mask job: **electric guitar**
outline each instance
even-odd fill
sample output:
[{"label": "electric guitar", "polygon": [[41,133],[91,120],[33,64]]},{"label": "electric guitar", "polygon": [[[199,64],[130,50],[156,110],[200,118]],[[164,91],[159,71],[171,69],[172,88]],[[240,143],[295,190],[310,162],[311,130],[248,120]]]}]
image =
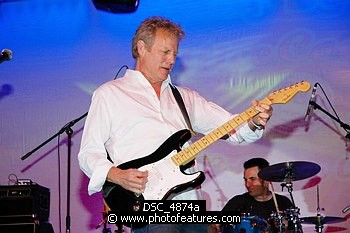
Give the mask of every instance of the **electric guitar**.
[{"label": "electric guitar", "polygon": [[[145,191],[141,194],[136,194],[116,184],[106,181],[103,187],[103,197],[105,202],[112,211],[136,211],[141,210],[142,200],[166,200],[174,194],[185,190],[190,187],[194,188],[201,184],[205,179],[204,173],[200,171],[190,174],[185,173],[184,170],[190,162],[194,160],[197,154],[207,147],[221,138],[259,113],[253,106],[243,112],[184,149],[181,148],[191,137],[190,131],[186,129],[181,130],[175,133],[171,136],[155,151],[151,154],[147,156],[123,163],[117,167],[123,169],[136,168],[142,171],[148,170],[148,180]],[[310,88],[310,82],[303,81],[287,87],[273,92],[260,102],[268,105],[275,104],[283,104],[288,102],[299,92],[307,92]]]}]

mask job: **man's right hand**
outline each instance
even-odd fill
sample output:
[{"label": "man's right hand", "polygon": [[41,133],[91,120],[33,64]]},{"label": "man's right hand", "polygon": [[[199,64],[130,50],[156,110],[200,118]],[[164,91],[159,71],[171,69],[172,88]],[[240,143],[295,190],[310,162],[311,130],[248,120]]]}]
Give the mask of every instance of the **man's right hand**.
[{"label": "man's right hand", "polygon": [[121,186],[125,189],[130,191],[136,193],[140,194],[143,193],[146,187],[147,179],[148,175],[148,171],[140,171],[136,169],[130,169],[124,170],[116,167],[112,167],[109,171],[107,175],[107,181],[112,182]]}]

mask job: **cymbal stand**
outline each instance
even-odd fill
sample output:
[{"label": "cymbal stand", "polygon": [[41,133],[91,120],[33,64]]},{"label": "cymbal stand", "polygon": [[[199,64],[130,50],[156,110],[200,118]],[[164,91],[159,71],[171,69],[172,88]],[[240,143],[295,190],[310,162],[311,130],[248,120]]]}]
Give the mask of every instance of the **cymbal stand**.
[{"label": "cymbal stand", "polygon": [[286,168],[287,172],[287,173],[285,177],[285,182],[283,183],[281,183],[282,188],[282,192],[284,187],[287,187],[288,191],[288,192],[290,195],[291,200],[293,205],[293,208],[297,207],[295,205],[294,199],[292,194],[293,188],[292,180],[293,176],[292,171],[292,167],[289,166]]},{"label": "cymbal stand", "polygon": [[[285,182],[283,183],[281,183],[282,188],[282,192],[284,187],[287,187],[288,191],[288,192],[290,195],[291,201],[293,206],[293,210],[298,212],[297,213],[299,216],[299,209],[300,208],[296,207],[294,199],[292,192],[293,192],[293,185],[292,181],[293,177],[292,167],[289,167],[289,165],[287,169],[286,167],[287,173],[285,177]],[[294,213],[291,214],[293,214],[293,218],[294,232],[297,233],[301,233],[303,232],[301,224],[299,220],[299,217],[294,215]]]},{"label": "cymbal stand", "polygon": [[[319,187],[317,184],[317,194],[316,192],[317,198],[317,216],[319,220],[321,216],[320,212],[321,208],[320,210],[319,194]],[[323,223],[320,221],[318,221],[315,225],[315,229],[317,233],[322,233],[323,229]]]}]

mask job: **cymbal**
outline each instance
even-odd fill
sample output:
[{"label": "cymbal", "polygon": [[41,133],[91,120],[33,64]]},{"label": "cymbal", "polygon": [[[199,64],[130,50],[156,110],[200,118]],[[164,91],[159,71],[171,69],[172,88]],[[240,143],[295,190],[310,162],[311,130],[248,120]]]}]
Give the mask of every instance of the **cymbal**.
[{"label": "cymbal", "polygon": [[333,223],[337,223],[342,222],[346,220],[346,218],[341,217],[327,216],[323,216],[317,215],[319,216],[305,217],[300,218],[301,222],[301,223],[310,224],[320,225]]},{"label": "cymbal", "polygon": [[318,164],[310,162],[304,161],[293,161],[291,162],[287,162],[276,164],[264,168],[257,174],[260,178],[268,181],[277,182],[295,181],[305,179],[315,175],[322,169]]}]

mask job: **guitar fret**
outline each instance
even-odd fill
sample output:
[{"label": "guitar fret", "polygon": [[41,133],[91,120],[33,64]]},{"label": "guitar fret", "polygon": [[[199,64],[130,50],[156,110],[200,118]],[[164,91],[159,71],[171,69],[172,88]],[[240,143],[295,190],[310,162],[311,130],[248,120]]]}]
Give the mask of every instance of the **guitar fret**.
[{"label": "guitar fret", "polygon": [[177,160],[179,163],[180,165],[181,163],[181,157],[180,156],[176,156]]},{"label": "guitar fret", "polygon": [[201,141],[200,140],[196,141],[193,145],[196,145],[199,149],[199,151],[203,150],[205,147],[205,145],[201,145]]},{"label": "guitar fret", "polygon": [[240,115],[239,115],[235,117],[234,120],[238,125],[242,124],[244,122]]},{"label": "guitar fret", "polygon": [[175,155],[171,157],[171,159],[175,165],[179,166],[181,164],[177,155]]},{"label": "guitar fret", "polygon": [[[185,161],[189,162],[191,159],[191,158],[193,159],[196,157],[194,155],[197,153],[193,153],[191,150],[187,149],[186,153],[187,155]],[[183,164],[185,164],[184,162]]]},{"label": "guitar fret", "polygon": [[207,135],[201,139],[206,145],[210,145],[213,141],[213,140],[210,134]]},{"label": "guitar fret", "polygon": [[203,145],[203,149],[207,147],[214,142],[210,136],[211,135],[207,135],[207,136],[202,138],[200,141],[201,142],[202,142],[204,146]]},{"label": "guitar fret", "polygon": [[190,154],[191,155],[196,152],[194,150],[192,147],[192,146],[190,146],[186,148]]},{"label": "guitar fret", "polygon": [[204,137],[199,140],[199,141],[203,143],[203,144],[205,147],[208,143],[207,136],[204,136]]},{"label": "guitar fret", "polygon": [[231,119],[228,123],[229,124],[231,128],[230,132],[238,126],[238,124],[233,120],[235,119]]},{"label": "guitar fret", "polygon": [[248,108],[245,112],[249,117],[249,118],[253,117],[257,114],[259,113],[255,108],[252,107]]},{"label": "guitar fret", "polygon": [[229,131],[228,132],[224,126],[222,126],[218,128],[219,132],[220,130],[221,136],[220,138],[228,133]]},{"label": "guitar fret", "polygon": [[211,135],[211,136],[215,136],[214,141],[216,141],[216,140],[221,138],[220,133],[218,129],[214,130],[212,134]]},{"label": "guitar fret", "polygon": [[186,154],[186,156],[191,156],[191,150],[190,152],[189,148],[185,148],[184,150]]},{"label": "guitar fret", "polygon": [[209,141],[208,141],[206,136],[197,141],[203,144],[203,148],[205,148],[210,144]]},{"label": "guitar fret", "polygon": [[240,115],[244,122],[250,119],[251,117],[245,112],[241,113]]},{"label": "guitar fret", "polygon": [[192,143],[193,150],[195,153],[199,153],[201,151],[196,147],[196,143],[194,143],[193,145]]},{"label": "guitar fret", "polygon": [[185,149],[186,151],[186,155],[184,160],[182,164],[186,164],[187,163],[193,159],[194,159],[194,155],[196,155],[192,153],[190,149],[188,149],[189,147]]},{"label": "guitar fret", "polygon": [[189,150],[187,149],[183,151],[185,152],[181,154],[181,158],[184,162],[186,160],[189,155],[188,156]]},{"label": "guitar fret", "polygon": [[228,123],[230,122],[226,123],[222,126],[225,127],[226,132],[229,133],[231,130],[232,132],[232,126]]},{"label": "guitar fret", "polygon": [[200,140],[198,140],[194,143],[197,144],[197,145],[202,151],[205,147],[206,149],[206,145]]},{"label": "guitar fret", "polygon": [[183,162],[183,153],[180,153],[178,156],[180,162]]},{"label": "guitar fret", "polygon": [[181,156],[182,152],[180,152],[176,155],[175,155],[177,159],[176,159],[179,164],[183,163],[182,162],[182,157]]}]

